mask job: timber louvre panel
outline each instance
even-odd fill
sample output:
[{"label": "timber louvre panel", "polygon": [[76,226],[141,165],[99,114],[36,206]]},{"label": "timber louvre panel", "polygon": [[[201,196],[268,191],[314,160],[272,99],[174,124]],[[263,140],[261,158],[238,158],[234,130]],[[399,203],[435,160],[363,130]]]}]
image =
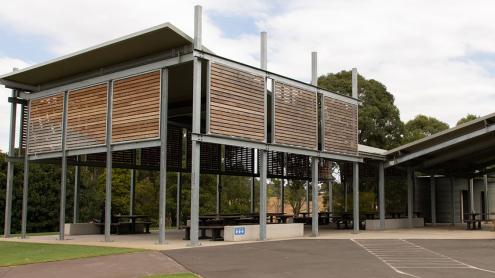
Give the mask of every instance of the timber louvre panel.
[{"label": "timber louvre panel", "polygon": [[113,93],[112,128],[112,143],[159,138],[160,93],[160,70],[121,79],[114,81]]},{"label": "timber louvre panel", "polygon": [[67,123],[67,149],[77,148],[91,146],[104,145],[105,141],[107,98],[107,83],[68,92],[69,93]]},{"label": "timber louvre panel", "polygon": [[29,126],[30,130],[28,154],[33,154],[43,152],[60,151],[62,148],[62,119],[64,100],[64,93],[58,93],[54,95],[42,98],[31,100],[31,109]]},{"label": "timber louvre panel", "polygon": [[275,143],[280,144],[289,145],[313,149],[317,149],[318,139],[317,141],[318,131],[317,104],[317,93],[298,88],[275,80],[274,83],[275,121],[274,125],[275,129]]},{"label": "timber louvre panel", "polygon": [[324,135],[324,145],[325,151],[353,155],[357,155],[358,151],[358,130],[357,117],[358,109],[357,105],[350,104],[339,100],[328,97],[324,97],[324,128],[325,126]]},{"label": "timber louvre panel", "polygon": [[210,133],[214,134],[245,138],[257,141],[264,141],[264,106],[265,82],[264,77],[252,74],[239,70],[217,63],[211,63],[210,78],[210,121],[209,123]]}]

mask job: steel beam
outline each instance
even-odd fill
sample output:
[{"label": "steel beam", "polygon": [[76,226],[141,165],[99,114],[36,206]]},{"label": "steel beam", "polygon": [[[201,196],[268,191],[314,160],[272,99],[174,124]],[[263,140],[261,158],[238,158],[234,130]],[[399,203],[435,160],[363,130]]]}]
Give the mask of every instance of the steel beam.
[{"label": "steel beam", "polygon": [[[12,202],[13,183],[14,177],[14,164],[12,161],[8,161],[7,166],[7,173],[6,196],[5,216],[4,225],[4,237],[6,238],[10,237],[11,231],[11,224]],[[15,144],[16,122],[16,114],[17,106],[15,103],[11,103],[10,123],[9,142],[8,157],[15,157]],[[12,89],[12,97],[17,97],[17,91]]]},{"label": "steel beam", "polygon": [[318,229],[319,227],[319,216],[318,195],[319,192],[318,187],[318,158],[316,157],[312,157],[311,159],[312,173],[312,235],[313,237],[317,237],[319,233]]},{"label": "steel beam", "polygon": [[158,240],[159,244],[165,244],[166,214],[166,200],[167,178],[167,135],[168,113],[168,86],[169,82],[168,75],[168,69],[161,69],[161,85],[160,118],[160,139],[161,143],[160,150],[160,177],[159,200],[159,233]]},{"label": "steel beam", "polygon": [[[199,194],[200,172],[200,142],[192,139],[191,154],[191,159],[192,163],[191,170],[191,194],[190,239],[190,246],[196,246],[200,245],[199,240]],[[193,58],[193,103],[192,126],[192,132],[198,134],[202,131],[200,130],[201,124],[201,60],[197,58]],[[194,35],[194,49],[202,49],[202,9],[200,5],[195,6]]]},{"label": "steel beam", "polygon": [[378,167],[378,172],[379,202],[379,211],[380,225],[380,229],[385,229],[385,205],[386,207],[385,198],[385,181],[384,168],[384,164],[383,162],[379,162]]},{"label": "steel beam", "polygon": [[359,233],[360,228],[359,207],[359,164],[355,162],[353,164],[353,233],[355,234]]},{"label": "steel beam", "polygon": [[105,196],[105,208],[104,231],[104,238],[106,242],[111,241],[111,211],[112,189],[112,125],[113,89],[113,81],[109,81],[107,87],[108,92],[107,99],[107,109],[106,132],[106,173]]},{"label": "steel beam", "polygon": [[431,221],[433,226],[436,226],[436,182],[434,174],[431,174],[430,179],[430,192],[431,212]]},{"label": "steel beam", "polygon": [[60,202],[59,237],[60,240],[64,240],[65,232],[65,221],[66,199],[67,175],[67,156],[66,149],[67,127],[67,122],[68,100],[68,93],[67,90],[64,94],[63,116],[62,119],[62,149],[61,172],[61,181]]},{"label": "steel beam", "polygon": [[[30,128],[27,128],[26,133],[26,144],[24,157],[24,161],[23,194],[22,209],[21,232],[21,238],[26,238],[27,224],[28,201],[29,191],[29,160],[27,155],[29,146]],[[29,127],[30,125],[30,119],[31,105],[29,102],[28,108],[28,112],[26,122],[26,126]]]},{"label": "steel beam", "polygon": [[268,153],[264,150],[259,150],[261,158],[260,165],[260,199],[259,216],[260,226],[259,230],[260,234],[259,236],[259,240],[263,241],[267,239],[266,234],[266,229],[267,207],[267,159]]}]

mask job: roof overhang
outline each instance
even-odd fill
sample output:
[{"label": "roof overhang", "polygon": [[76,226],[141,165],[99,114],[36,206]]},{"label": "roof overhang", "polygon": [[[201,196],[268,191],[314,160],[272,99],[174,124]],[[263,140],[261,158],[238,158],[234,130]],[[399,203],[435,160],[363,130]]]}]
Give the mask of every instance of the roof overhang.
[{"label": "roof overhang", "polygon": [[41,85],[46,84],[65,79],[85,73],[99,70],[114,65],[158,54],[164,51],[192,44],[193,39],[177,28],[168,22],[157,26],[122,37],[67,55],[11,73],[0,76],[0,83],[10,88],[19,89],[29,91],[38,91]]}]

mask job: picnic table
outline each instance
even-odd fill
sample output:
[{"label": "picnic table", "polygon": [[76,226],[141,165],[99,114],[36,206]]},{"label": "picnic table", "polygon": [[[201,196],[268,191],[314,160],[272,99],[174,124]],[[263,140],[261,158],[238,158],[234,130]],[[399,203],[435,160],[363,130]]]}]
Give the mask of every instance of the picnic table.
[{"label": "picnic table", "polygon": [[[116,223],[127,223],[121,220],[123,220],[127,219],[128,221],[126,222],[130,222],[130,233],[136,233],[136,224],[143,224],[145,228],[145,233],[150,233],[149,229],[151,224],[151,222],[148,215],[113,215],[113,220],[114,218]],[[143,221],[138,221],[138,219],[140,219]]]},{"label": "picnic table", "polygon": [[465,218],[464,221],[466,222],[467,226],[467,230],[480,230],[481,228],[481,224],[482,220],[477,217],[481,214],[479,213],[464,213]]}]

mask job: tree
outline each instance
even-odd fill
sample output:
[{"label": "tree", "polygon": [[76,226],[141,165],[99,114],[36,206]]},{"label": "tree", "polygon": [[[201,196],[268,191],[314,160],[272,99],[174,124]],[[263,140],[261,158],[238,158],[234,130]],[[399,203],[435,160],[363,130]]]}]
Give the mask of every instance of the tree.
[{"label": "tree", "polygon": [[[374,147],[385,149],[390,149],[399,146],[401,142],[404,127],[400,117],[399,109],[394,105],[394,97],[381,82],[371,79],[367,80],[362,76],[358,74],[358,88],[359,98],[362,102],[359,112],[359,142]],[[330,73],[319,77],[318,82],[319,86],[333,92],[350,96],[352,91],[351,71],[342,71],[335,74]]]},{"label": "tree", "polygon": [[285,193],[285,201],[291,206],[294,215],[298,215],[300,212],[305,200],[306,196],[305,181],[301,180],[291,180],[286,184],[284,195]]},{"label": "tree", "polygon": [[412,120],[408,121],[405,125],[405,131],[403,143],[407,143],[418,140],[425,137],[429,136],[441,131],[448,129],[449,125],[446,123],[442,122],[436,118],[423,115],[418,115]]},{"label": "tree", "polygon": [[479,118],[479,116],[472,114],[467,114],[467,115],[459,120],[456,124],[456,126],[459,126],[460,125],[468,122]]}]

